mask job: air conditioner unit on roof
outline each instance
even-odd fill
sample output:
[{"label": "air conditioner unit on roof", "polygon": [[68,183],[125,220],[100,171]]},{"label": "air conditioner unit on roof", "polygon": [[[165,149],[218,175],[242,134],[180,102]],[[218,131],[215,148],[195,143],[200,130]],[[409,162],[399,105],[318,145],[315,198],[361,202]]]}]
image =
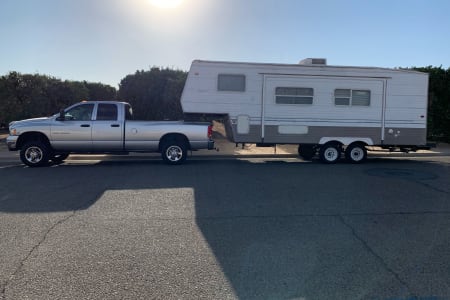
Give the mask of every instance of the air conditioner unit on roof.
[{"label": "air conditioner unit on roof", "polygon": [[304,65],[327,65],[327,63],[326,58],[307,58],[300,61],[299,64]]}]

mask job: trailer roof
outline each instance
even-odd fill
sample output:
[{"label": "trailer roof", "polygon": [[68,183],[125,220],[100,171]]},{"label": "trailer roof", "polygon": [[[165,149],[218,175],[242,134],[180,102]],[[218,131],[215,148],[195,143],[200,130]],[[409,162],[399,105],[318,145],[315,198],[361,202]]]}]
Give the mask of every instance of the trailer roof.
[{"label": "trailer roof", "polygon": [[375,70],[384,71],[409,73],[420,74],[428,76],[428,73],[418,71],[410,69],[396,68],[375,67],[359,66],[347,66],[331,65],[327,65],[317,64],[319,65],[311,64],[294,64],[272,63],[246,62],[217,61],[207,60],[202,60],[196,59],[191,63],[200,63],[223,64],[247,65],[251,66],[284,67],[296,68],[294,67],[307,68],[315,68],[348,69]]}]

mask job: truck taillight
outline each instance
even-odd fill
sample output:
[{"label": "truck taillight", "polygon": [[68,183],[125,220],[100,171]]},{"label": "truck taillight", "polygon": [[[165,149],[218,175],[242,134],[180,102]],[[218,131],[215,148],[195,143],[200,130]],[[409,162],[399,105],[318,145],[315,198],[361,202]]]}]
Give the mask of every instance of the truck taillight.
[{"label": "truck taillight", "polygon": [[208,127],[208,134],[207,132],[208,138],[210,138],[211,140],[212,136],[212,127],[214,126],[210,125]]}]

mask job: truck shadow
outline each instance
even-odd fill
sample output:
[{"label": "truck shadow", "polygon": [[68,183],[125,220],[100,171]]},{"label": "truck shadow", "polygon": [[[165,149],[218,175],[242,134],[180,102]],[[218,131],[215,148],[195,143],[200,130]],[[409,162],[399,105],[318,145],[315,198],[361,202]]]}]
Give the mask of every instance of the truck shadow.
[{"label": "truck shadow", "polygon": [[[335,258],[347,259],[355,246],[351,243],[336,248],[342,233],[339,216],[355,214],[412,213],[442,208],[442,199],[448,197],[449,191],[427,189],[427,185],[440,184],[440,180],[449,180],[448,168],[432,162],[418,162],[376,159],[363,165],[338,164],[330,166],[317,163],[226,160],[222,161],[212,160],[191,161],[181,166],[168,166],[158,161],[106,161],[90,165],[61,165],[49,168],[27,168],[19,167],[0,170],[2,181],[0,204],[0,211],[7,213],[39,213],[88,210],[106,191],[125,190],[151,190],[189,188],[194,191],[195,223],[205,239],[237,297],[243,299],[317,297],[319,287],[315,284],[321,280],[336,283],[331,289],[343,284],[350,286],[355,283],[351,273],[353,268],[363,267],[363,262],[356,262],[358,266],[343,267],[336,265]],[[423,182],[422,192],[438,195],[425,201],[408,188],[416,182]],[[398,170],[416,170],[416,174],[427,173],[431,176],[408,176]],[[330,270],[343,272],[342,278],[330,278],[336,274],[326,272]],[[389,168],[397,171],[389,173]]]}]

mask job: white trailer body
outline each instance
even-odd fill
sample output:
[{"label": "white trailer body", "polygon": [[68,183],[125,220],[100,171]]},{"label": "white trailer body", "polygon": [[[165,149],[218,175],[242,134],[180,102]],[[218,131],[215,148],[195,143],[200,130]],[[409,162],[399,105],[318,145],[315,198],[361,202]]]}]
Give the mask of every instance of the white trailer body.
[{"label": "white trailer body", "polygon": [[363,67],[328,66],[321,61],[320,65],[308,64],[291,65],[252,63],[218,62],[197,60],[192,63],[182,95],[181,103],[184,113],[225,115],[228,138],[237,143],[288,144],[299,144],[324,145],[332,140],[344,146],[357,142],[367,145],[416,147],[426,145],[427,104],[428,92],[428,74],[409,70]]}]

